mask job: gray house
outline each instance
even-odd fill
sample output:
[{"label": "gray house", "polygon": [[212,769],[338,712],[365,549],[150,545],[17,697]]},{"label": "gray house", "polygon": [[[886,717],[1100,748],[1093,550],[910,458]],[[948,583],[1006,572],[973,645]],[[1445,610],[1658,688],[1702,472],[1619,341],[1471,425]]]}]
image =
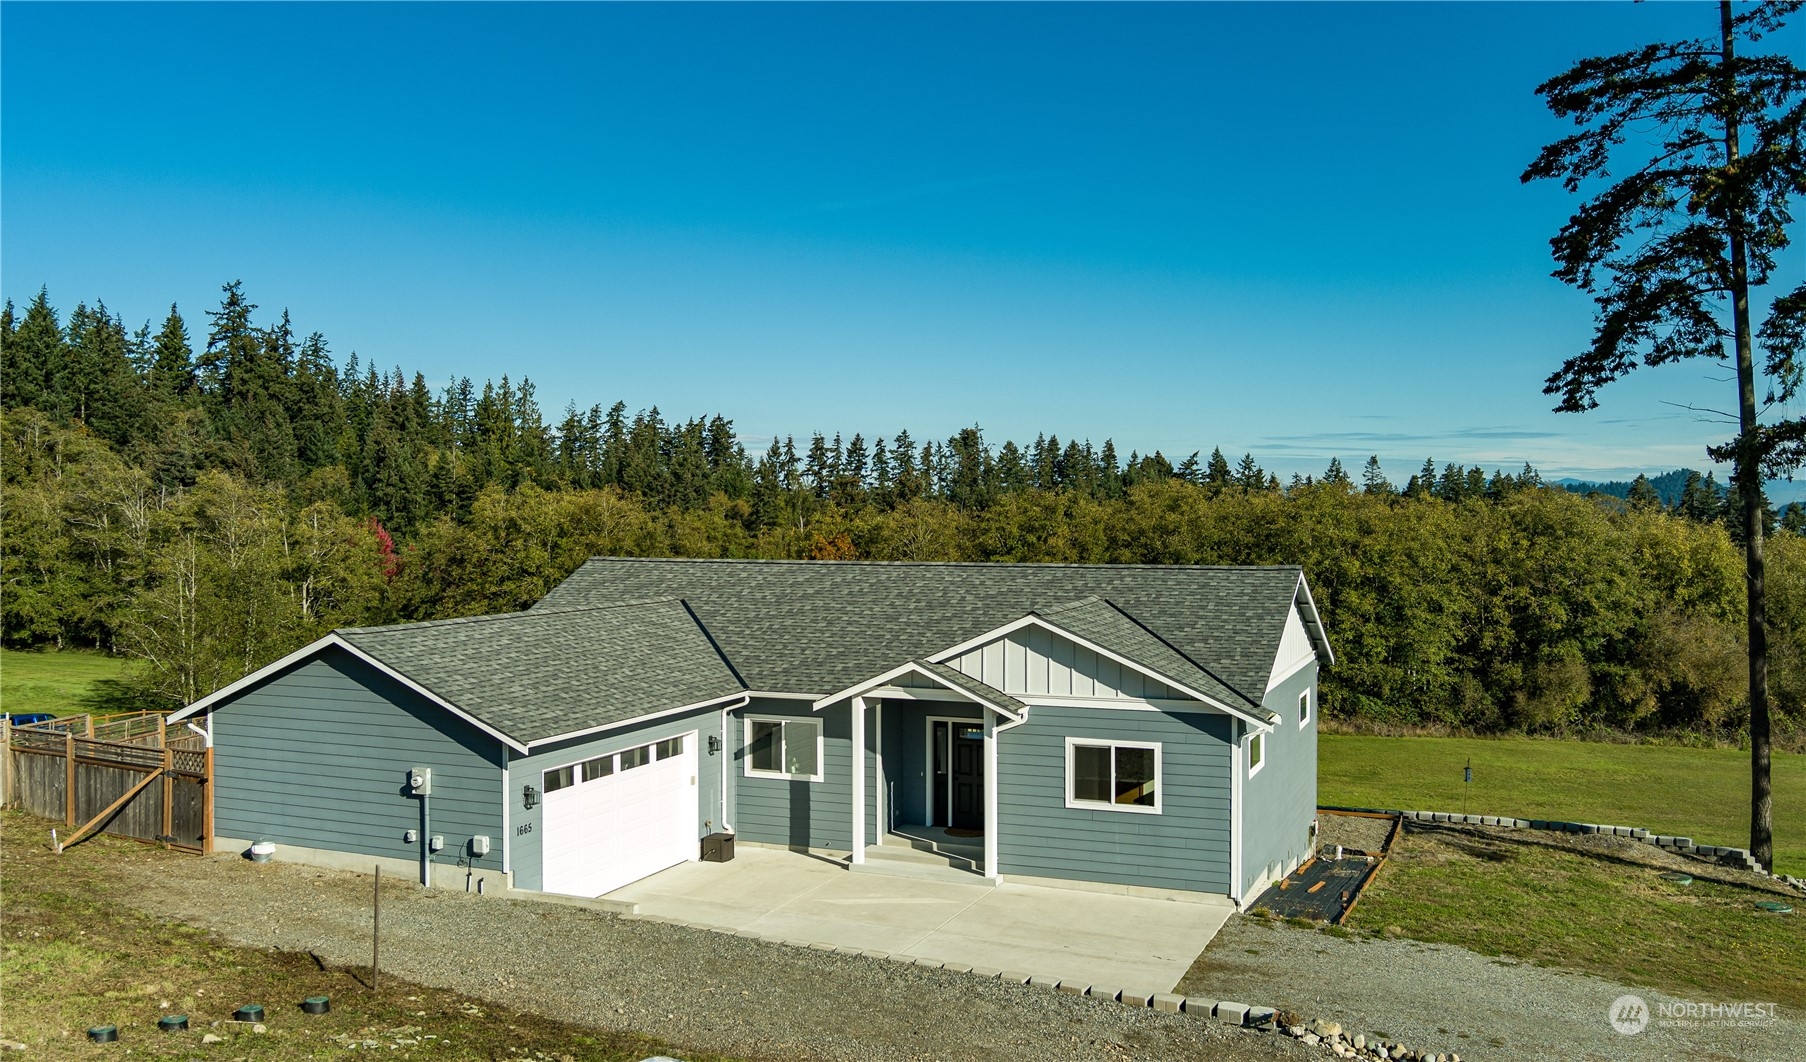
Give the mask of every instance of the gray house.
[{"label": "gray house", "polygon": [[1303,575],[1297,568],[595,559],[525,613],[338,631],[176,713],[214,744],[216,845],[274,841],[279,857],[363,869],[375,862],[440,883],[494,880],[515,888],[595,897],[699,855],[700,837],[731,832],[740,842],[832,853],[855,866],[896,834],[968,838],[974,876],[1127,891],[1210,892],[1241,903],[1307,858],[1314,846],[1317,675],[1333,658]]}]

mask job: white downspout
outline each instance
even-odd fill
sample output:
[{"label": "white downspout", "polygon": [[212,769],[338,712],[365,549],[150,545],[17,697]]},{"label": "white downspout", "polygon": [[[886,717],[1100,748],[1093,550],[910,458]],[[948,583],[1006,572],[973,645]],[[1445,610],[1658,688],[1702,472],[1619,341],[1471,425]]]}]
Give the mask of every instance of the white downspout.
[{"label": "white downspout", "polygon": [[1027,712],[1018,720],[1002,723],[996,722],[1001,714],[986,706],[984,713],[986,734],[984,775],[985,826],[984,843],[985,877],[994,883],[1000,881],[998,804],[999,784],[997,777],[998,750],[997,735],[1004,731],[1023,724],[1028,720]]},{"label": "white downspout", "polygon": [[850,865],[859,865],[865,863],[865,724],[866,702],[863,696],[854,696],[851,700],[851,738],[852,754],[851,791],[852,821]]},{"label": "white downspout", "polygon": [[728,734],[730,713],[750,705],[751,695],[743,695],[736,703],[723,706],[720,712],[720,781],[718,794],[719,800],[719,832],[733,833],[734,829],[728,821],[728,761],[731,757]]},{"label": "white downspout", "polygon": [[185,723],[186,727],[199,736],[203,738],[205,748],[213,748],[213,739],[211,731],[211,713],[208,718],[209,725],[208,729],[204,731],[193,722],[189,721]]}]

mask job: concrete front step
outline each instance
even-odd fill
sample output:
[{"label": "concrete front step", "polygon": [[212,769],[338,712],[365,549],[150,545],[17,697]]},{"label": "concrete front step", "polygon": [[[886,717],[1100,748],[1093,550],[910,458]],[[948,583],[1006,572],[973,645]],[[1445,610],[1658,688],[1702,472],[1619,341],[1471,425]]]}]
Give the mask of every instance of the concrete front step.
[{"label": "concrete front step", "polygon": [[874,845],[867,848],[866,857],[869,861],[937,867],[946,867],[969,872],[979,872],[982,867],[982,851],[971,855],[947,853],[896,845]]},{"label": "concrete front step", "polygon": [[849,869],[855,872],[968,885],[994,884],[974,870],[960,869],[950,865],[943,859],[934,856],[932,862],[906,858],[894,858],[878,854],[879,845],[867,849],[867,861],[850,865]]}]

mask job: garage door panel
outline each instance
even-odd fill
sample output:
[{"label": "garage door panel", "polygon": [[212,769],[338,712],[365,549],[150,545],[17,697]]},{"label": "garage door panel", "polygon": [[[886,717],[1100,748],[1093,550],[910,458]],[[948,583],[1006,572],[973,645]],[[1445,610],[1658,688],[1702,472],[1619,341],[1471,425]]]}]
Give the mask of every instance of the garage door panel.
[{"label": "garage door panel", "polygon": [[694,733],[685,736],[683,752],[667,759],[653,761],[548,793],[545,800],[542,885],[546,891],[595,897],[681,862],[696,858],[697,763]]}]

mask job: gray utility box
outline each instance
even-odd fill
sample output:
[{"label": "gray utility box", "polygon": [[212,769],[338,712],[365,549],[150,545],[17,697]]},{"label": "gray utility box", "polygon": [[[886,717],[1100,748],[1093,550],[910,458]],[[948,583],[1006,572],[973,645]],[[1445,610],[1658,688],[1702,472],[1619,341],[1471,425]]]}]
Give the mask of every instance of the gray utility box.
[{"label": "gray utility box", "polygon": [[701,860],[707,862],[725,862],[734,860],[735,835],[730,833],[711,833],[701,838]]}]

